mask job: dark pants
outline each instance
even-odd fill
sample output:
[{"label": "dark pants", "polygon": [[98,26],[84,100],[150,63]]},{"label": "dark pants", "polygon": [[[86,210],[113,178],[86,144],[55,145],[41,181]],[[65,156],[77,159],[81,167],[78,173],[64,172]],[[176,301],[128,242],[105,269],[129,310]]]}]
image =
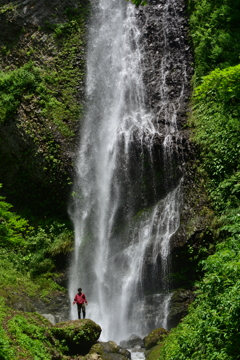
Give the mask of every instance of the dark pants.
[{"label": "dark pants", "polygon": [[78,319],[81,319],[81,310],[83,314],[83,319],[85,319],[85,313],[86,315],[85,307],[86,309],[85,304],[77,304],[78,312]]}]

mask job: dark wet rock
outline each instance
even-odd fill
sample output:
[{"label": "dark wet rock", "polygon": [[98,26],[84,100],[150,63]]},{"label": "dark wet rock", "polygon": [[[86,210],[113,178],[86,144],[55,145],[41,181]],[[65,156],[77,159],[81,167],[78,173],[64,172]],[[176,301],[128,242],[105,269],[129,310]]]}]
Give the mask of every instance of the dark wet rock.
[{"label": "dark wet rock", "polygon": [[171,328],[177,326],[177,325],[183,317],[187,315],[187,311],[190,304],[194,299],[195,297],[194,293],[190,290],[183,289],[179,289],[175,291],[174,290],[173,296],[172,296],[169,308],[169,315],[168,319],[169,327]]},{"label": "dark wet rock", "polygon": [[91,320],[89,319],[85,319],[81,320],[77,320],[59,323],[51,328],[51,332],[57,339],[61,341],[65,341],[66,345],[67,345],[69,350],[69,354],[73,355],[76,354],[86,355],[89,351],[92,345],[97,341],[100,336],[101,332],[101,327]]},{"label": "dark wet rock", "polygon": [[69,300],[68,295],[63,293],[57,292],[52,295],[45,298],[44,300],[39,298],[32,298],[22,293],[18,292],[8,293],[3,291],[0,294],[2,296],[6,299],[6,303],[13,309],[22,311],[27,312],[38,312],[46,318],[53,324],[60,322],[69,320],[70,314],[69,315],[70,304]]},{"label": "dark wet rock", "polygon": [[127,350],[122,347],[117,345],[114,341],[109,341],[107,342],[99,342],[93,345],[90,350],[87,356],[86,355],[86,360],[96,360],[100,359],[105,360],[124,360],[131,359],[131,353]]},{"label": "dark wet rock", "polygon": [[[143,30],[142,35],[141,43],[147,55],[144,59],[144,79],[147,93],[146,104],[154,115],[154,121],[160,133],[164,134],[169,115],[171,115],[171,107],[177,106],[178,111],[177,123],[179,131],[186,120],[186,114],[188,107],[189,98],[191,93],[190,81],[193,73],[192,63],[193,59],[187,27],[188,27],[185,4],[183,0],[179,0],[174,3],[174,8],[167,6],[166,2],[159,1],[149,1],[150,7],[139,9],[139,22]],[[163,107],[164,101],[168,101],[170,107],[167,112]],[[161,85],[164,85],[164,92],[161,92]]]},{"label": "dark wet rock", "polygon": [[142,338],[139,336],[134,334],[133,333],[130,337],[125,340],[123,340],[120,342],[120,346],[121,346],[126,349],[130,348],[139,347],[142,345]]},{"label": "dark wet rock", "polygon": [[27,296],[22,296],[17,294],[12,296],[10,301],[9,303],[12,308],[16,310],[28,312],[35,312],[36,310],[35,306],[32,303]]},{"label": "dark wet rock", "polygon": [[152,348],[161,342],[167,336],[169,332],[166,329],[162,328],[157,328],[159,329],[154,329],[150,334],[145,337],[144,336],[143,342],[145,349],[148,350]]}]

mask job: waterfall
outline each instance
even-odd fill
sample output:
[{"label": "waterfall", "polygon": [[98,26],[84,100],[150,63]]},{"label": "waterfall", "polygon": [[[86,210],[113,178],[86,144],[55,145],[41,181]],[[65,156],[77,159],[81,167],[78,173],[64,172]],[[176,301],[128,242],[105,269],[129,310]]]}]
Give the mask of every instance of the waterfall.
[{"label": "waterfall", "polygon": [[[139,21],[140,10],[124,0],[93,0],[92,5],[92,12],[89,29],[87,60],[87,107],[84,121],[81,125],[81,131],[74,189],[74,201],[69,211],[74,224],[75,236],[75,249],[69,282],[69,294],[71,301],[77,292],[77,288],[81,287],[88,300],[87,315],[102,327],[102,339],[119,341],[134,333],[144,336],[155,327],[167,327],[168,306],[171,297],[168,278],[170,266],[170,239],[178,228],[180,221],[180,207],[182,203],[182,180],[180,176],[174,176],[173,162],[176,152],[175,140],[179,138],[176,118],[182,93],[178,97],[177,102],[170,102],[166,92],[167,58],[162,59],[162,82],[159,78],[161,98],[161,110],[165,119],[165,126],[161,130],[149,105],[144,79],[146,75],[144,42]],[[163,11],[167,11],[174,0],[163,1]],[[77,319],[76,307],[71,308],[71,319]],[[155,140],[159,139],[160,144],[156,151]]]}]

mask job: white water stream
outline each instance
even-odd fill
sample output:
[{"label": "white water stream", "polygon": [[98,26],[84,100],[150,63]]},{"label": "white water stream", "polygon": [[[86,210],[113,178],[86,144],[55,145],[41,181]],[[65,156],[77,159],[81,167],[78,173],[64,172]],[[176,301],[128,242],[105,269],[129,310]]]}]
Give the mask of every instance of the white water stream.
[{"label": "white water stream", "polygon": [[[150,160],[152,155],[151,151],[154,135],[161,136],[152,121],[152,114],[145,109],[145,93],[142,74],[144,54],[140,42],[141,29],[137,26],[135,6],[123,0],[93,0],[92,4],[93,10],[89,31],[87,62],[87,112],[82,126],[77,165],[77,176],[74,187],[74,205],[70,211],[75,230],[75,252],[69,282],[69,295],[72,302],[78,287],[82,287],[89,303],[86,315],[102,327],[101,339],[105,341],[112,340],[118,342],[132,334],[144,336],[155,327],[167,327],[168,306],[171,297],[168,287],[169,257],[170,248],[169,241],[178,228],[181,199],[181,183],[160,200],[156,199],[154,206],[148,207],[144,213],[136,215],[136,211],[142,210],[136,203],[144,193],[144,188],[133,189],[134,183],[142,178],[141,171],[145,162],[135,162],[135,155],[137,142],[140,155],[143,146],[147,147]],[[172,150],[172,135],[177,132],[176,119],[177,107],[169,106],[162,88],[164,111],[171,110],[166,116],[168,122],[163,144],[166,169]],[[161,264],[161,276],[162,290],[154,295],[154,305],[148,304],[147,295],[144,286],[147,264],[151,264],[151,276],[159,276],[159,260]],[[77,319],[76,307],[71,308],[71,319]],[[149,312],[157,305],[155,311],[158,315],[152,320]],[[154,186],[155,178],[150,186]],[[133,173],[136,168],[137,175]]]}]

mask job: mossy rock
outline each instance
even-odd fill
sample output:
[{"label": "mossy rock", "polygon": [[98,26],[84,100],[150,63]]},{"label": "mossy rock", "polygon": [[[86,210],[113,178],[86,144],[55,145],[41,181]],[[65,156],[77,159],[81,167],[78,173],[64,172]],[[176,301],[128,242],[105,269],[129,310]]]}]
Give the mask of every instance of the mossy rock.
[{"label": "mossy rock", "polygon": [[52,327],[51,331],[56,338],[67,345],[69,349],[69,354],[73,355],[75,354],[86,355],[90,349],[93,344],[97,341],[101,333],[101,327],[91,320],[89,319],[70,321],[59,323]]},{"label": "mossy rock", "polygon": [[146,356],[146,360],[158,360],[160,355],[160,350],[162,346],[162,344],[157,344],[159,345],[156,345],[147,352]]},{"label": "mossy rock", "polygon": [[169,332],[166,329],[162,328],[157,328],[159,329],[155,329],[148,335],[143,339],[144,346],[146,350],[148,350],[152,348],[160,342],[167,336]]},{"label": "mossy rock", "polygon": [[5,289],[0,289],[0,297],[4,297],[2,298],[7,299],[8,298],[8,294],[7,291],[3,290]]},{"label": "mossy rock", "polygon": [[28,297],[22,294],[15,294],[11,296],[10,300],[8,300],[8,305],[12,308],[20,311],[29,312],[36,312],[36,309]]},{"label": "mossy rock", "polygon": [[131,359],[131,355],[129,351],[119,346],[113,341],[110,341],[106,342],[99,342],[93,345],[90,350],[88,354],[85,358],[87,360],[100,360],[98,359],[107,360],[126,360]]}]

